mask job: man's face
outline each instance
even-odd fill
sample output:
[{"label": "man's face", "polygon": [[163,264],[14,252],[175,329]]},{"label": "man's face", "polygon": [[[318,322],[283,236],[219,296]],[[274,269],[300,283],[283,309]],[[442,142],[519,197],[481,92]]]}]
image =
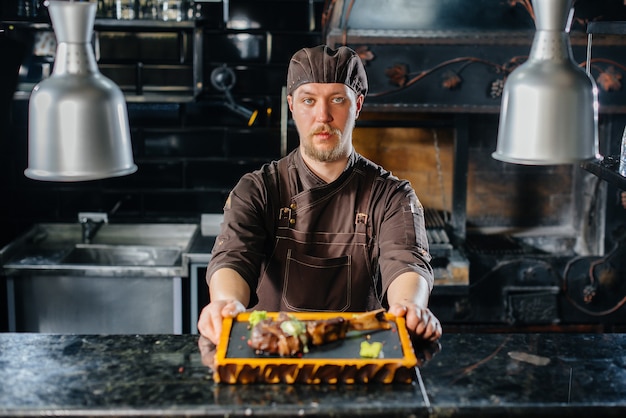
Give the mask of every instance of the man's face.
[{"label": "man's face", "polygon": [[316,161],[323,162],[332,162],[346,157],[352,150],[352,132],[364,99],[362,95],[356,97],[356,93],[349,87],[341,83],[308,83],[302,85],[295,90],[293,94],[287,97],[289,106],[300,137],[300,143],[305,155]]}]

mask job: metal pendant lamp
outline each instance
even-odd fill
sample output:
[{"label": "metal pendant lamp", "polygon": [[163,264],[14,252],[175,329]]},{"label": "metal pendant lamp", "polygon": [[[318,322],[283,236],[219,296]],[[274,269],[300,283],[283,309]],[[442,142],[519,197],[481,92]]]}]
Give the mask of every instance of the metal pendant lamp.
[{"label": "metal pendant lamp", "polygon": [[598,105],[597,88],[593,79],[573,61],[569,33],[569,26],[573,12],[572,6],[573,0],[533,0],[536,30],[528,60],[513,71],[507,79],[503,92],[496,151],[492,155],[495,159],[510,163],[536,165],[570,164],[598,157]]},{"label": "metal pendant lamp", "polygon": [[119,87],[99,72],[91,42],[97,6],[96,0],[49,0],[48,9],[57,42],[56,55],[52,75],[35,86],[31,94],[29,104],[29,135],[28,168],[24,171],[27,177],[38,180],[69,182],[91,180],[127,175],[138,170],[133,160],[130,132],[125,98]]}]

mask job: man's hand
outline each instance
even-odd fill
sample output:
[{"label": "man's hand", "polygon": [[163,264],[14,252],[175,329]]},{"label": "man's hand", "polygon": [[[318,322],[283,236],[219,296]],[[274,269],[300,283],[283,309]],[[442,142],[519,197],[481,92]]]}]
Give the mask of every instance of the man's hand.
[{"label": "man's hand", "polygon": [[220,335],[221,335],[223,319],[227,317],[235,317],[238,313],[245,312],[245,306],[237,300],[232,299],[230,300],[221,300],[213,301],[204,307],[202,310],[198,320],[198,329],[201,335],[216,345],[219,343]]},{"label": "man's hand", "polygon": [[427,308],[419,308],[416,304],[407,302],[408,303],[395,303],[389,307],[388,312],[398,317],[404,317],[406,326],[411,336],[432,342],[438,340],[442,334],[442,328],[440,322],[432,312]]},{"label": "man's hand", "polygon": [[424,278],[413,272],[407,272],[398,276],[390,285],[387,294],[387,299],[389,303],[389,308],[388,312],[398,317],[404,317],[407,328],[411,337],[415,337],[427,341],[436,341],[442,336],[442,328],[440,322],[436,317],[428,308],[429,291],[428,284]]},{"label": "man's hand", "polygon": [[198,321],[198,329],[201,335],[216,345],[218,344],[222,329],[222,323],[224,318],[229,317],[235,317],[237,314],[245,311],[245,305],[249,301],[250,293],[249,287],[247,283],[236,271],[230,268],[221,268],[214,272],[209,282],[209,297],[211,302],[202,309]]}]

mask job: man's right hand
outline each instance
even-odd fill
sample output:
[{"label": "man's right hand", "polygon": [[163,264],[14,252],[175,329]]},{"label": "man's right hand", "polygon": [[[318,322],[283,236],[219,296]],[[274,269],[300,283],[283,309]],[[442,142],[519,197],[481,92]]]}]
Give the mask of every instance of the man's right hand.
[{"label": "man's right hand", "polygon": [[211,341],[213,344],[218,345],[222,329],[222,323],[224,318],[229,317],[235,317],[239,313],[245,312],[245,306],[239,301],[233,299],[231,300],[221,300],[213,301],[204,307],[201,312],[198,321],[198,329],[201,335]]}]

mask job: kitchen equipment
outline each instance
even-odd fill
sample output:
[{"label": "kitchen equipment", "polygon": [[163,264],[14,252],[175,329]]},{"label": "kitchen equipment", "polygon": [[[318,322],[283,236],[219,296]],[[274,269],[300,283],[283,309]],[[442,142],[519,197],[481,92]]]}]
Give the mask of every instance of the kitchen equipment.
[{"label": "kitchen equipment", "polygon": [[199,230],[198,224],[103,224],[89,245],[83,243],[80,223],[59,224],[38,224],[0,251],[0,260],[7,285],[7,306],[9,330],[13,332],[88,333],[130,334],[141,333],[181,333],[187,331],[186,293],[189,288],[188,270],[182,263],[183,254],[187,251]]},{"label": "kitchen equipment", "polygon": [[573,15],[572,0],[533,0],[536,28],[536,32],[528,60],[509,75],[504,86],[496,151],[492,155],[495,159],[510,163],[535,165],[571,164],[582,160],[595,158],[598,153],[598,93],[594,80],[574,62],[568,35],[570,22]]},{"label": "kitchen equipment", "polygon": [[137,9],[137,4],[135,0],[115,0],[115,18],[121,20],[131,20],[137,18],[137,14],[136,7]]},{"label": "kitchen equipment", "polygon": [[184,16],[183,9],[183,4],[182,0],[157,0],[157,15],[160,20],[167,21],[179,21],[183,20]]},{"label": "kitchen equipment", "polygon": [[56,55],[52,75],[35,86],[31,94],[29,104],[29,136],[28,167],[25,171],[26,176],[36,180],[59,181],[80,181],[127,175],[135,172],[137,168],[133,161],[130,132],[125,97],[118,86],[99,72],[91,42],[97,4],[95,0],[81,1],[50,0],[48,10],[57,41]]}]

